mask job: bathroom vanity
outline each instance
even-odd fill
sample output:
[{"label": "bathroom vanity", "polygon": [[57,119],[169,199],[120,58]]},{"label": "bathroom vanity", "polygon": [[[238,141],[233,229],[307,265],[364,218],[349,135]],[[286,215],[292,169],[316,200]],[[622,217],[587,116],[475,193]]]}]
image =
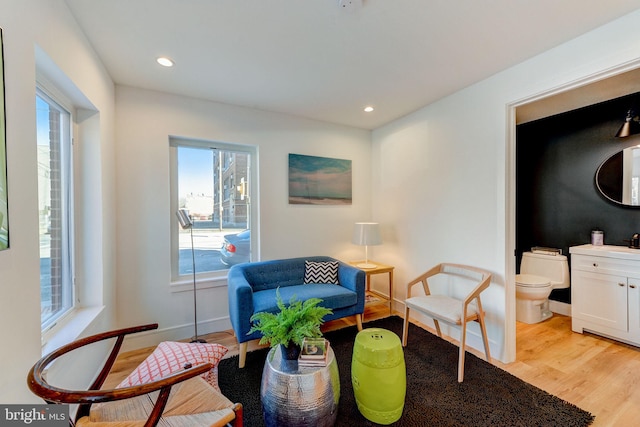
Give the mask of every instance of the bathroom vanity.
[{"label": "bathroom vanity", "polygon": [[571,296],[572,330],[581,334],[584,330],[638,346],[640,346],[640,250],[621,246],[602,245],[604,246],[583,245],[570,248],[571,260]]}]

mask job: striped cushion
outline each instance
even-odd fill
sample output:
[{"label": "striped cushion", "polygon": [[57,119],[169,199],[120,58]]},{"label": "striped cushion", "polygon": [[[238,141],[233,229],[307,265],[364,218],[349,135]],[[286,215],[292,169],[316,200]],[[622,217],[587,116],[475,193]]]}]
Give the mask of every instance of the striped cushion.
[{"label": "striped cushion", "polygon": [[184,369],[186,364],[196,365],[204,363],[211,363],[214,367],[201,377],[219,391],[217,366],[222,357],[227,353],[228,349],[220,344],[171,342],[161,342],[154,351],[126,378],[117,386],[120,388],[138,385],[158,380],[166,376]]},{"label": "striped cushion", "polygon": [[313,283],[318,284],[339,284],[338,279],[338,261],[319,262],[305,261],[305,270],[304,283],[307,284]]}]

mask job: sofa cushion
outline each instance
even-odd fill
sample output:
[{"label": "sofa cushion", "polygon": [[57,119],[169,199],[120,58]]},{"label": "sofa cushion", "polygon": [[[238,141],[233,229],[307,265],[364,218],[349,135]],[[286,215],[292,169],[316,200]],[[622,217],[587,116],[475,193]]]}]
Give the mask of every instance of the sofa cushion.
[{"label": "sofa cushion", "polygon": [[152,353],[132,372],[118,386],[119,388],[143,384],[157,380],[171,374],[185,369],[185,364],[197,365],[204,363],[211,363],[213,368],[201,376],[218,391],[218,374],[217,365],[224,355],[228,352],[227,348],[219,344],[205,343],[188,343],[167,341],[160,343]]},{"label": "sofa cushion", "polygon": [[274,261],[268,261],[246,264],[243,268],[245,278],[251,285],[254,292],[269,289],[281,288],[293,285],[301,284],[303,282],[305,269],[304,260],[278,260]]},{"label": "sofa cushion", "polygon": [[338,279],[338,261],[317,262],[306,260],[305,265],[304,284],[316,283],[335,284],[339,284]]},{"label": "sofa cushion", "polygon": [[[321,306],[334,310],[345,307],[349,307],[357,303],[357,294],[344,287],[331,284],[300,284],[298,285],[279,288],[279,292],[283,301],[288,305],[291,298],[295,296],[297,300],[304,301],[311,298],[318,298],[322,300]],[[278,311],[276,300],[276,289],[270,289],[258,292],[254,292],[253,297],[254,312],[270,312],[274,313]]]}]

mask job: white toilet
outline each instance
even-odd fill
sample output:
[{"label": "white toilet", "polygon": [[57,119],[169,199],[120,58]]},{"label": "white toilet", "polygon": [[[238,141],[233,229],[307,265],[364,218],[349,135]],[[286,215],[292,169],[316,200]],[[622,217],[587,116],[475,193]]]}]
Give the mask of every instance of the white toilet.
[{"label": "white toilet", "polygon": [[516,275],[516,320],[528,324],[538,323],[551,317],[552,313],[549,309],[549,302],[548,297],[553,289],[561,289],[570,287],[569,269],[567,257],[560,254],[560,251],[542,250],[534,250],[530,252],[524,252],[520,266],[520,274]]}]

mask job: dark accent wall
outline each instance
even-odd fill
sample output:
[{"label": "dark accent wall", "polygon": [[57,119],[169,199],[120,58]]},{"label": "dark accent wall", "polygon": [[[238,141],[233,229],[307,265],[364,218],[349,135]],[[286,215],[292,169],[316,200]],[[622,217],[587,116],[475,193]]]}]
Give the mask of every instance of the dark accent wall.
[{"label": "dark accent wall", "polygon": [[[640,107],[640,93],[631,95],[517,126],[516,158],[516,250],[518,271],[522,253],[534,246],[560,248],[567,256],[571,246],[589,243],[592,229],[598,228],[604,231],[604,244],[625,245],[633,233],[640,232],[640,209],[617,205],[604,198],[599,192],[595,183],[595,174],[601,163],[624,148],[640,144],[640,134],[624,138],[615,138],[616,133],[624,121],[627,111],[633,106]],[[552,291],[551,299],[570,303],[570,289]]]}]

